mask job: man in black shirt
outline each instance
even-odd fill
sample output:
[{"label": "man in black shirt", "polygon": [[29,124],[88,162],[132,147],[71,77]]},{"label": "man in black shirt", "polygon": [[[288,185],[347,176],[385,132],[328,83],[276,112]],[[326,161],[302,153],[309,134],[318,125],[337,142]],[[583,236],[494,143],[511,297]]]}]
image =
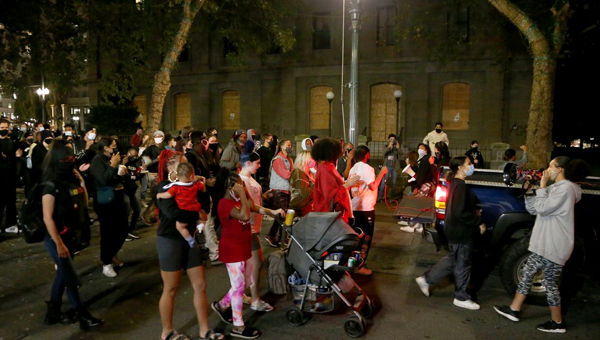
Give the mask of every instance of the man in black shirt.
[{"label": "man in black shirt", "polygon": [[17,158],[22,157],[22,149],[16,148],[9,136],[9,122],[4,119],[0,119],[0,223],[1,223],[5,207],[7,212],[5,232],[18,233],[18,228],[16,225],[17,210],[16,209],[16,184],[17,180],[16,167]]},{"label": "man in black shirt", "polygon": [[257,182],[260,184],[263,189],[263,193],[269,190],[269,175],[270,163],[274,156],[274,151],[270,147],[273,142],[273,135],[269,133],[262,133],[263,143],[256,151],[260,157],[260,168],[257,170],[256,175]]}]

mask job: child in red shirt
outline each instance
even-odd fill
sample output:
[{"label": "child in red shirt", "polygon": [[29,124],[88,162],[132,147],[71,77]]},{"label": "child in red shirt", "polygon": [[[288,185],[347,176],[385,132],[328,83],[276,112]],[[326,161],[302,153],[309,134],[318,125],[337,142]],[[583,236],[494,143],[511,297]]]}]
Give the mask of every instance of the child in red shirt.
[{"label": "child in red shirt", "polygon": [[[180,210],[195,211],[200,213],[200,218],[197,222],[198,228],[200,232],[204,221],[206,221],[206,214],[201,211],[201,205],[198,201],[197,196],[198,191],[205,192],[206,190],[203,177],[195,177],[193,166],[189,163],[180,163],[177,168],[178,181],[165,186],[166,192],[156,194],[158,199],[169,199],[174,197]],[[176,228],[188,243],[193,248],[195,243],[191,233],[187,228],[188,224],[180,221],[176,221]]]}]

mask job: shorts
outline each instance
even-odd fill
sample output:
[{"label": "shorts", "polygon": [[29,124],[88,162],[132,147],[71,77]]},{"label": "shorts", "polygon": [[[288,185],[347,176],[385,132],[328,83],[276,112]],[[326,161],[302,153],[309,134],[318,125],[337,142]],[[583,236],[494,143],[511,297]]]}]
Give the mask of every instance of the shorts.
[{"label": "shorts", "polygon": [[261,250],[262,248],[260,240],[260,235],[257,233],[253,233],[251,238],[252,240],[251,250],[253,251],[257,250]]},{"label": "shorts", "polygon": [[158,236],[156,242],[158,253],[160,268],[161,271],[170,272],[175,272],[181,270],[185,270],[206,265],[210,262],[208,249],[203,247],[201,248],[198,247],[190,248],[188,243],[184,239],[178,240]]}]

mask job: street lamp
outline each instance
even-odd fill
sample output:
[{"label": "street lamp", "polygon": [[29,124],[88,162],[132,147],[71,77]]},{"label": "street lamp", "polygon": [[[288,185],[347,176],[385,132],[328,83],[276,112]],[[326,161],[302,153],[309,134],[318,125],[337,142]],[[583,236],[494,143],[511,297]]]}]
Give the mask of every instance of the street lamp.
[{"label": "street lamp", "polygon": [[335,97],[333,92],[330,91],[326,93],[326,97],[329,103],[329,137],[332,137],[332,101],[334,98]]},{"label": "street lamp", "polygon": [[398,135],[397,138],[399,138],[400,129],[399,128],[399,103],[402,96],[402,91],[398,90],[395,90],[393,94],[395,98],[397,104],[396,111],[396,131]]},{"label": "street lamp", "polygon": [[49,89],[42,86],[42,87],[37,90],[36,93],[39,95],[42,102],[42,121],[44,124],[46,120],[45,117],[45,96],[49,94]]}]

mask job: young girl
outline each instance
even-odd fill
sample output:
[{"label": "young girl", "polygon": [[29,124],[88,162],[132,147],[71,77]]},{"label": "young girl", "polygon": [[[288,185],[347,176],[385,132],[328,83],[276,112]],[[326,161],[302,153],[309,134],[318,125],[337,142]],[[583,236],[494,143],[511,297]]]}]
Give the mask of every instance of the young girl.
[{"label": "young girl", "polygon": [[[280,141],[277,147],[275,158],[272,160],[271,167],[270,188],[274,194],[273,199],[273,207],[288,210],[290,199],[290,187],[289,180],[293,167],[293,161],[291,158],[291,154],[293,150],[291,141],[285,139]],[[273,247],[278,247],[282,233],[281,227],[279,222],[275,219],[265,240]]]},{"label": "young girl", "polygon": [[[196,221],[199,227],[206,218],[206,214],[201,211],[201,206],[197,198],[198,191],[205,192],[206,189],[203,177],[195,177],[193,166],[189,163],[180,163],[177,168],[177,174],[179,181],[170,184],[165,187],[167,191],[157,194],[157,199],[169,199],[174,197],[180,210],[196,211],[200,213],[200,220]],[[176,228],[193,249],[195,241],[192,235],[193,231],[189,231],[187,227],[188,223],[177,221]]]},{"label": "young girl", "polygon": [[224,322],[230,324],[233,320],[234,327],[231,332],[230,336],[248,339],[254,339],[259,337],[260,333],[257,329],[245,326],[242,313],[244,289],[253,284],[253,264],[250,260],[252,256],[252,240],[251,215],[252,201],[247,197],[243,182],[238,174],[232,172],[227,175],[225,195],[218,203],[218,213],[222,227],[222,234],[219,246],[219,260],[226,264],[231,284],[231,289],[219,302],[215,301],[211,306]]}]

